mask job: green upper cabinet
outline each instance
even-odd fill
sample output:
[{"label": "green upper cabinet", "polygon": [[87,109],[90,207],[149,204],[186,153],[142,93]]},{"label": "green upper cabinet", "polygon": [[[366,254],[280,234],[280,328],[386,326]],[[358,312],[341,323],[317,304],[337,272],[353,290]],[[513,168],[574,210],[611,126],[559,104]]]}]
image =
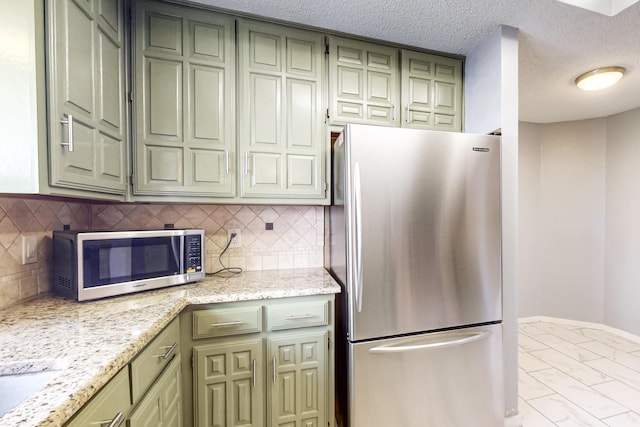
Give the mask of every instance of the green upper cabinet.
[{"label": "green upper cabinet", "polygon": [[133,44],[135,149],[134,194],[219,197],[235,197],[235,115],[234,111],[235,69],[234,20],[230,17],[199,9],[149,1],[136,1],[133,5]]},{"label": "green upper cabinet", "polygon": [[402,126],[414,128],[451,131],[461,131],[462,125],[462,60],[407,50],[402,50],[401,84],[402,92]]},{"label": "green upper cabinet", "polygon": [[397,126],[397,107],[399,100],[399,76],[398,49],[393,47],[364,42],[347,38],[329,37],[330,84],[331,106],[329,116],[332,124],[361,123]]},{"label": "green upper cabinet", "polygon": [[325,200],[325,158],[328,145],[324,143],[325,137],[325,127],[323,117],[325,69],[324,64],[324,37],[318,33],[240,19],[238,29],[239,75],[238,79],[239,113],[238,125],[241,178],[241,198],[301,199],[304,204],[304,199],[321,202]]},{"label": "green upper cabinet", "polygon": [[48,0],[47,5],[48,30],[47,69],[49,130],[49,161],[50,185],[55,186],[118,194],[125,194],[127,187],[128,156],[126,101],[124,11],[122,0]]}]

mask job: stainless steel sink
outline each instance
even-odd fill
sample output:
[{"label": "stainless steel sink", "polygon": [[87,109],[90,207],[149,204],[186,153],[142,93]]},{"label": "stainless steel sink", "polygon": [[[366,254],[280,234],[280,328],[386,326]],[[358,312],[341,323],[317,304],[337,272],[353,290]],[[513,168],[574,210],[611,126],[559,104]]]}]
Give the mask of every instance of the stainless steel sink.
[{"label": "stainless steel sink", "polygon": [[12,363],[11,366],[0,366],[0,417],[2,416],[41,389],[57,376],[62,368],[62,364],[55,360],[37,361],[30,361],[18,363]]}]

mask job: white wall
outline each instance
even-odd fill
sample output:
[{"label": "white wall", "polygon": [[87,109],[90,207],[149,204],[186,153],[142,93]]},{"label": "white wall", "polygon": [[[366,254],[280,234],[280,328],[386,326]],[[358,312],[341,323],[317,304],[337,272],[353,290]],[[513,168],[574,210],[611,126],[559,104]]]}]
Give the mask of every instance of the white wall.
[{"label": "white wall", "polygon": [[502,129],[501,193],[503,284],[503,355],[505,390],[505,424],[511,426],[522,425],[518,412],[517,371],[518,267],[518,30],[512,27],[502,26],[467,55],[465,66],[465,132],[486,134],[497,129]]},{"label": "white wall", "polygon": [[519,187],[520,195],[520,290],[519,307],[521,316],[543,315],[601,323],[640,335],[640,198],[637,191],[640,186],[640,108],[606,118],[551,124],[520,123]]},{"label": "white wall", "polygon": [[605,285],[604,316],[606,324],[640,335],[640,159],[640,108],[610,117],[607,122],[606,179],[606,228]]},{"label": "white wall", "polygon": [[541,282],[540,244],[539,246],[540,226],[540,156],[541,152],[539,131],[541,126],[534,124],[521,122],[519,128],[519,189],[519,271],[518,275],[519,289],[519,317],[527,317],[541,314],[541,294],[540,289]]}]

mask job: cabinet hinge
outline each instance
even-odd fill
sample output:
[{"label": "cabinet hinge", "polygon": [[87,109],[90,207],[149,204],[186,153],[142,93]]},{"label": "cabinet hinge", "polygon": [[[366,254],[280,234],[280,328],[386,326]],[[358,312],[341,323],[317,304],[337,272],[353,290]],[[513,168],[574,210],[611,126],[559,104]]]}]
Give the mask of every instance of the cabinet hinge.
[{"label": "cabinet hinge", "polygon": [[128,100],[130,103],[133,102],[133,95],[132,91],[129,91],[128,96]]},{"label": "cabinet hinge", "polygon": [[329,55],[330,51],[330,47],[328,43],[326,43],[325,46],[325,54],[328,55]]},{"label": "cabinet hinge", "polygon": [[128,176],[129,180],[128,178],[129,184],[129,185],[133,186],[134,184],[134,175],[132,174]]},{"label": "cabinet hinge", "polygon": [[323,190],[325,194],[325,197],[328,190],[328,184],[329,183],[325,182],[323,184]]},{"label": "cabinet hinge", "polygon": [[329,108],[326,109],[325,119],[325,123],[327,123],[329,121],[330,117]]}]

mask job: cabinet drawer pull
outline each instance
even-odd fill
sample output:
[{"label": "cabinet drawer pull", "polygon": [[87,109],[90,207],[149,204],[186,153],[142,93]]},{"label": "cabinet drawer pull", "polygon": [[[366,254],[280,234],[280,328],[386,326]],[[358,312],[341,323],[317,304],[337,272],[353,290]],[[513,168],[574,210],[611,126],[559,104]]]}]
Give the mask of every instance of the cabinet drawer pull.
[{"label": "cabinet drawer pull", "polygon": [[229,321],[227,322],[212,323],[210,326],[211,327],[218,327],[235,326],[243,324],[244,323],[246,323],[242,321]]},{"label": "cabinet drawer pull", "polygon": [[160,347],[166,349],[165,353],[163,354],[154,355],[153,357],[155,357],[163,359],[167,359],[173,352],[176,348],[177,346],[177,342],[170,346],[168,346]]},{"label": "cabinet drawer pull", "polygon": [[275,385],[276,381],[276,356],[272,356],[272,381]]},{"label": "cabinet drawer pull", "polygon": [[67,142],[60,142],[61,147],[62,146],[66,146],[67,147],[69,152],[73,152],[74,150],[73,137],[73,116],[69,113],[66,120],[60,120],[60,123],[64,125],[65,123],[68,127],[68,138]]},{"label": "cabinet drawer pull", "polygon": [[249,175],[249,152],[245,152],[245,175]]},{"label": "cabinet drawer pull", "polygon": [[308,314],[305,314],[301,315],[291,315],[287,317],[286,316],[286,320],[298,320],[309,319],[315,317],[314,315]]},{"label": "cabinet drawer pull", "polygon": [[105,425],[108,427],[116,427],[118,426],[122,423],[124,416],[122,412],[118,412],[114,418],[110,420],[106,420],[102,421],[99,422],[100,426],[104,426]]},{"label": "cabinet drawer pull", "polygon": [[256,359],[253,359],[252,364],[252,385],[254,389],[256,386],[256,377],[257,367],[257,363]]},{"label": "cabinet drawer pull", "polygon": [[230,171],[230,163],[229,154],[229,150],[225,150],[225,163],[226,175],[229,175]]}]

